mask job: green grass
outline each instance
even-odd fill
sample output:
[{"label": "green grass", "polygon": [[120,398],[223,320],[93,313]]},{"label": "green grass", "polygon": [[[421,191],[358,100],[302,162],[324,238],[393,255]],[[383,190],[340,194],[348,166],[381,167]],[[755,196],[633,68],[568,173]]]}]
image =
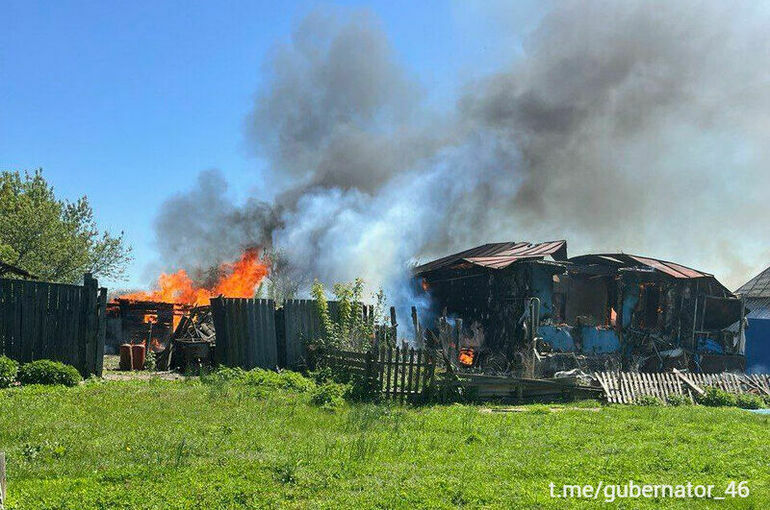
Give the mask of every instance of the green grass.
[{"label": "green grass", "polygon": [[[523,412],[481,413],[478,407],[458,405],[419,408],[347,404],[334,412],[310,405],[310,394],[229,382],[202,383],[194,378],[186,381],[144,381],[88,383],[75,388],[30,387],[0,390],[0,449],[8,453],[9,509],[92,509],[401,508],[558,508],[585,505],[584,501],[550,499],[548,484],[621,483],[627,481],[658,483],[705,483],[723,487],[731,480],[747,480],[752,493],[746,500],[700,503],[712,507],[770,508],[770,418],[735,409],[695,407],[606,407],[598,411],[579,409],[552,411],[536,405]],[[612,505],[621,508],[693,506],[693,500],[625,500]]]}]

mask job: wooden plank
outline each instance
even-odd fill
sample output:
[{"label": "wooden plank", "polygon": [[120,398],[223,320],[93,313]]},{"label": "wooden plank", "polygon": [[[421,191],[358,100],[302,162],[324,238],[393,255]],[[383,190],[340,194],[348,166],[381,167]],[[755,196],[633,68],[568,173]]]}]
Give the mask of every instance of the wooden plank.
[{"label": "wooden plank", "polygon": [[423,358],[423,349],[418,349],[417,352],[415,374],[415,393],[422,393],[421,378],[421,374]]},{"label": "wooden plank", "polygon": [[704,390],[693,381],[689,377],[678,370],[673,368],[673,373],[693,391],[699,395],[703,395],[705,394]]},{"label": "wooden plank", "polygon": [[413,391],[412,383],[413,379],[413,369],[415,354],[414,348],[410,348],[409,353],[409,363],[407,381],[406,388],[407,392],[412,393]]},{"label": "wooden plank", "polygon": [[386,396],[390,396],[391,386],[392,363],[393,355],[393,347],[389,345],[388,349],[387,366],[387,371],[386,390],[385,392]]},{"label": "wooden plank", "polygon": [[101,288],[97,299],[98,307],[98,326],[97,339],[94,368],[94,372],[97,376],[101,377],[103,373],[103,366],[106,331],[106,312],[107,292],[107,288]]},{"label": "wooden plank", "polygon": [[399,363],[399,368],[401,372],[400,391],[401,391],[400,400],[403,403],[406,392],[406,380],[407,370],[406,363],[408,352],[404,347],[401,352],[401,359]]}]

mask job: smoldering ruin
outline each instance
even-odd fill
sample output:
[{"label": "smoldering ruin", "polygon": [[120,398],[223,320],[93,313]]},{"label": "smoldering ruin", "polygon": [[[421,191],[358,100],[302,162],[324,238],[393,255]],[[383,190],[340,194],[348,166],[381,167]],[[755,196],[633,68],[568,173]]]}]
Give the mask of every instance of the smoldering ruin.
[{"label": "smoldering ruin", "polygon": [[568,258],[566,241],[539,243],[515,242],[486,244],[416,267],[415,274],[441,314],[463,325],[455,347],[464,357],[462,365],[482,372],[513,373],[522,376],[552,377],[558,372],[576,369],[587,373],[605,371],[661,372],[676,368],[696,372],[742,371],[745,367],[744,303],[711,275],[676,263],[628,254],[593,254]]}]

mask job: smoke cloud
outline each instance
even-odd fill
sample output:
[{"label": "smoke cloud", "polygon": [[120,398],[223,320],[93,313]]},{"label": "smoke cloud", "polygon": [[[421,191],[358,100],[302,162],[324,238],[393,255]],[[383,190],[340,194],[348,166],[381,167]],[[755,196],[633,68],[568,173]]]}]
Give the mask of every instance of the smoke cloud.
[{"label": "smoke cloud", "polygon": [[455,102],[443,110],[428,106],[427,93],[395,54],[382,28],[370,13],[315,10],[300,23],[289,41],[276,47],[265,68],[267,78],[246,121],[249,145],[269,162],[272,182],[280,183],[284,190],[274,205],[252,202],[238,208],[203,181],[222,178],[208,172],[190,194],[177,196],[163,206],[157,228],[169,231],[202,194],[216,205],[214,215],[198,220],[179,237],[165,235],[160,247],[164,260],[182,262],[193,250],[198,263],[245,242],[271,243],[284,250],[292,264],[327,282],[363,277],[374,286],[383,285],[396,299],[408,298],[403,282],[408,263],[492,241],[569,239],[571,254],[622,250],[673,260],[715,273],[730,287],[736,287],[768,262],[770,159],[765,141],[770,131],[770,42],[765,33],[769,14],[750,3],[728,5],[723,2],[558,2],[497,72],[465,84]]}]

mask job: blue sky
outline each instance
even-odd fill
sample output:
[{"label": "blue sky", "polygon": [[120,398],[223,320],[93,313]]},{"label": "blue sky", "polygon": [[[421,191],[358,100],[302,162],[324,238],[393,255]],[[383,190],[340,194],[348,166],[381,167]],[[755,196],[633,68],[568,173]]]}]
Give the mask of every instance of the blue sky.
[{"label": "blue sky", "polygon": [[[125,285],[146,285],[154,258],[152,222],[159,205],[166,197],[190,187],[198,171],[217,167],[225,174],[237,201],[252,193],[270,199],[270,183],[262,180],[263,163],[244,146],[243,123],[259,87],[264,64],[274,46],[288,39],[296,22],[319,3],[313,2],[70,1],[44,2],[5,0],[0,6],[0,169],[33,169],[41,166],[61,197],[72,199],[87,194],[101,226],[112,231],[124,230],[136,256]],[[451,101],[454,91],[467,77],[494,69],[504,53],[496,49],[501,41],[517,45],[517,33],[532,25],[537,10],[524,3],[489,8],[489,3],[388,1],[335,3],[345,8],[366,7],[377,14],[402,62],[416,75],[433,102]],[[505,27],[496,16],[505,16]]]}]

